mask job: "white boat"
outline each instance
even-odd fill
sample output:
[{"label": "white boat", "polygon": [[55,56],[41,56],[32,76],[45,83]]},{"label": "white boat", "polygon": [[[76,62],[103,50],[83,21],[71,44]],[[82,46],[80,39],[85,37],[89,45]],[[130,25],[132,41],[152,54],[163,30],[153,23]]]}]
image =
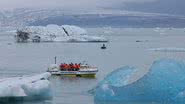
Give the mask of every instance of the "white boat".
[{"label": "white boat", "polygon": [[86,64],[85,65],[81,65],[79,69],[77,70],[72,71],[71,69],[71,71],[67,70],[60,70],[60,66],[56,64],[53,64],[49,67],[48,68],[47,72],[49,72],[53,75],[58,75],[69,76],[84,77],[95,77],[97,72],[98,72],[98,71],[97,67],[90,66]]}]

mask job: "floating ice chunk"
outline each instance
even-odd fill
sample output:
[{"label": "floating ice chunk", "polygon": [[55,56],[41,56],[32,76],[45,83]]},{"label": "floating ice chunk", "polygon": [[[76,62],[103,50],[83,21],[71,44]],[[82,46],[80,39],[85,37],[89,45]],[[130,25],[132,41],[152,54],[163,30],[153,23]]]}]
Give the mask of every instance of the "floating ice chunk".
[{"label": "floating ice chunk", "polygon": [[107,42],[108,40],[107,39],[103,37],[94,36],[82,35],[84,36],[80,36],[79,38],[85,41],[90,42]]},{"label": "floating ice chunk", "polygon": [[[182,62],[177,61],[169,59],[162,59],[164,60],[155,61],[151,67],[148,73],[141,78],[134,82],[130,84],[126,83],[131,77],[128,76],[131,76],[135,69],[131,67],[125,67],[121,69],[119,69],[108,75],[104,80],[99,83],[95,90],[95,96],[94,94],[95,102],[104,101],[125,102],[148,102],[146,101],[153,102],[180,102],[185,101],[185,64]],[[127,77],[123,77],[123,76],[127,76]]]},{"label": "floating ice chunk", "polygon": [[15,38],[17,42],[25,42],[32,41],[34,42],[35,40],[41,42],[107,42],[108,40],[102,37],[92,36],[87,35],[87,34],[86,30],[76,26],[68,25],[64,25],[60,26],[56,25],[47,25],[46,27],[42,26],[31,26],[20,28],[17,31],[17,35],[15,37],[17,38]]},{"label": "floating ice chunk", "polygon": [[34,83],[30,83],[22,85],[22,87],[24,91],[27,96],[32,96],[32,97],[36,96],[39,97],[39,96],[43,98],[47,98],[51,97],[51,90],[50,86],[49,81],[45,80],[40,80],[42,81],[38,81]]},{"label": "floating ice chunk", "polygon": [[49,83],[48,78],[50,77],[50,73],[44,73],[42,74],[41,74],[29,77],[29,76],[20,77],[8,78],[0,79],[0,98],[17,97],[21,97],[32,98],[36,97],[36,99],[38,98],[43,99],[41,98],[45,99],[52,98],[52,93],[50,85],[50,81]]},{"label": "floating ice chunk", "polygon": [[133,73],[134,74],[137,70],[136,68],[127,66],[126,67],[120,68],[116,70],[111,73],[106,77],[105,77],[103,81],[99,83],[105,83],[109,85],[119,87],[124,86],[128,84],[130,79],[130,75],[131,77]]},{"label": "floating ice chunk", "polygon": [[115,32],[111,31],[114,29],[111,27],[104,27],[103,29],[103,33],[106,34],[113,34]]},{"label": "floating ice chunk", "polygon": [[172,48],[152,48],[147,50],[151,51],[155,51],[166,52],[185,52],[185,48],[174,48],[170,47]]}]

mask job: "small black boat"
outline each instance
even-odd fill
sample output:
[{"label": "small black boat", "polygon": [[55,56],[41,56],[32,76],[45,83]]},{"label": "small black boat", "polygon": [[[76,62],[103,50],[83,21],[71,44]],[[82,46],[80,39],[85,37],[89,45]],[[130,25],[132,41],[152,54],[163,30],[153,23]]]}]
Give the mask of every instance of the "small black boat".
[{"label": "small black boat", "polygon": [[102,45],[101,49],[106,49],[106,47],[104,43],[103,46]]}]

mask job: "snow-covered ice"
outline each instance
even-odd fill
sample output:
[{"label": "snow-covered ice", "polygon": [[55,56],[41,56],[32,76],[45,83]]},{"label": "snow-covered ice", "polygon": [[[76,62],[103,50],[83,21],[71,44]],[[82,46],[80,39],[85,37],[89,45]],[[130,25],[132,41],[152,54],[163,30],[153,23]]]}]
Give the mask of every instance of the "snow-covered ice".
[{"label": "snow-covered ice", "polygon": [[163,59],[161,60],[155,61],[149,70],[149,72],[141,78],[134,82],[130,83],[128,81],[132,78],[129,76],[133,76],[133,73],[138,70],[138,69],[131,67],[124,67],[117,70],[108,75],[104,80],[99,83],[95,89],[94,96],[95,102],[104,101],[125,102],[148,102],[146,101],[153,102],[184,102],[185,100],[185,64],[182,62],[170,59]]},{"label": "snow-covered ice", "polygon": [[169,47],[165,48],[152,48],[147,50],[151,51],[155,51],[166,52],[185,52],[185,48],[180,48],[172,47]]},{"label": "snow-covered ice", "polygon": [[42,26],[31,26],[23,27],[16,30],[20,31],[25,32],[30,34],[28,41],[32,41],[32,39],[36,36],[38,36],[42,39],[39,41],[44,42],[105,42],[109,41],[105,38],[100,36],[101,37],[96,36],[92,36],[88,35],[87,34],[86,30],[81,28],[77,26],[67,25],[57,26],[59,25],[47,25],[46,27]]},{"label": "snow-covered ice", "polygon": [[0,98],[17,97],[23,97],[33,99],[48,99],[52,98],[52,93],[50,83],[48,80],[49,77],[51,76],[50,73],[44,73],[42,74],[41,74],[33,76],[14,77],[10,78],[6,78],[0,79]]}]

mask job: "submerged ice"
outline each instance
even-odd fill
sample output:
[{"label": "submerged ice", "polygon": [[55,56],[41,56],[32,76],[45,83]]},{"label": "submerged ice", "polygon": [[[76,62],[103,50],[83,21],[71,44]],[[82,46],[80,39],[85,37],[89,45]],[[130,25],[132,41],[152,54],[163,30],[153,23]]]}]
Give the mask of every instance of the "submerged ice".
[{"label": "submerged ice", "polygon": [[94,95],[95,101],[104,101],[133,102],[148,102],[146,101],[153,102],[184,102],[185,100],[185,64],[182,62],[177,61],[169,59],[165,59],[161,60],[155,61],[149,70],[149,72],[141,78],[136,81],[132,83],[128,83],[131,78],[130,76],[133,76],[133,73],[138,69],[136,69],[132,67],[124,67],[117,70],[108,75],[104,80],[99,83],[95,90]]},{"label": "submerged ice", "polygon": [[48,25],[46,26],[29,26],[17,29],[16,41],[17,40],[19,42],[31,41],[42,42],[107,42],[108,40],[103,37],[93,36],[91,36],[87,35],[87,31],[79,27],[70,25],[64,25],[60,26],[56,25]]},{"label": "submerged ice", "polygon": [[49,83],[48,78],[50,77],[50,73],[45,73],[41,74],[33,76],[16,77],[10,78],[6,78],[0,79],[0,98],[4,98],[15,97],[13,98],[20,97],[18,98],[23,97],[33,99],[48,99],[52,98],[52,93],[50,85],[50,81]]}]

